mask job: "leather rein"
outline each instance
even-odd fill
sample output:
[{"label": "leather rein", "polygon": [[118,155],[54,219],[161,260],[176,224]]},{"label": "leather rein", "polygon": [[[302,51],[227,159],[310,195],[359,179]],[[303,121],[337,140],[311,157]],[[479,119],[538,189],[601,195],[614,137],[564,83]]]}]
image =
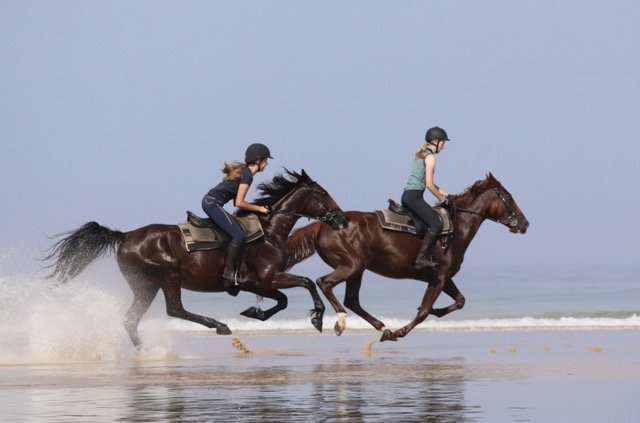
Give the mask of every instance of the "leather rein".
[{"label": "leather rein", "polygon": [[[324,215],[320,217],[312,216],[304,214],[288,212],[284,211],[271,211],[269,218],[273,215],[278,214],[282,214],[299,217],[305,217],[311,220],[316,220],[322,222],[330,222],[334,220],[336,216],[336,213],[332,211],[330,206],[326,202],[314,189],[318,182],[313,181],[312,185],[305,185],[304,188],[311,192],[312,196],[322,204],[326,211]],[[312,197],[308,197],[305,206],[308,204]]]},{"label": "leather rein", "polygon": [[505,195],[501,189],[497,188],[493,188],[493,190],[501,201],[505,206],[508,215],[505,219],[501,220],[489,215],[464,208],[454,207],[454,212],[459,211],[468,213],[478,215],[490,220],[504,225],[510,228],[515,228],[518,224],[518,218],[514,210],[509,201],[512,197],[509,195]]}]

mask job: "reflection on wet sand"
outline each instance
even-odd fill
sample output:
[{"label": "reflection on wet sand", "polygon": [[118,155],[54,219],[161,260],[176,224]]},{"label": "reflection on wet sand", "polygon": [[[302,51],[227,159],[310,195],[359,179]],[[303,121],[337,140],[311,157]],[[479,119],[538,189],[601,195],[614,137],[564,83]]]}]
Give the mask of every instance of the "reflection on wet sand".
[{"label": "reflection on wet sand", "polygon": [[129,421],[142,421],[152,416],[161,420],[222,419],[250,421],[298,421],[303,420],[364,422],[373,419],[399,419],[403,421],[418,421],[461,422],[474,421],[472,416],[480,412],[479,407],[465,402],[465,363],[463,359],[439,361],[386,358],[376,361],[338,357],[323,364],[307,365],[300,364],[271,366],[243,361],[243,366],[219,368],[208,365],[175,365],[168,368],[133,365],[129,379],[133,382],[128,389],[123,419]]},{"label": "reflection on wet sand", "polygon": [[[277,336],[245,336],[241,339],[253,353],[247,354],[234,348],[229,337],[203,337],[184,335],[175,339],[174,347],[145,355],[106,361],[85,358],[74,361],[0,363],[0,414],[5,421],[93,422],[204,421],[279,421],[365,422],[378,421],[428,422],[523,421],[555,421],[548,408],[567,416],[566,421],[596,422],[600,408],[596,405],[605,401],[626,417],[639,411],[631,396],[640,386],[635,332],[541,333],[451,334],[417,334],[396,344],[375,344],[369,354],[362,353],[367,336],[334,337],[297,335]],[[585,401],[594,387],[597,401]],[[607,345],[599,351],[593,351],[592,345]]]}]

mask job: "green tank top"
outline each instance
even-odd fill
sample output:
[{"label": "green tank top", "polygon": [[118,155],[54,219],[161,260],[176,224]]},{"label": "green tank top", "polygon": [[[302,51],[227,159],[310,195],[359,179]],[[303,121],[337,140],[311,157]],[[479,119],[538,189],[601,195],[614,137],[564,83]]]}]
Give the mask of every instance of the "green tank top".
[{"label": "green tank top", "polygon": [[404,190],[419,190],[424,191],[426,188],[426,170],[425,159],[427,155],[434,154],[428,149],[425,157],[414,160],[409,178]]}]

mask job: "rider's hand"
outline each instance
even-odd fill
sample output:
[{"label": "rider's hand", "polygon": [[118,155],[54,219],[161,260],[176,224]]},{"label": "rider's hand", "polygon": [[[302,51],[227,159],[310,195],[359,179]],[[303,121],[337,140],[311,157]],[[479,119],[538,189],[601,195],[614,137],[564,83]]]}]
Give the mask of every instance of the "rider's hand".
[{"label": "rider's hand", "polygon": [[261,212],[266,215],[270,215],[272,212],[270,207],[268,206],[263,206],[264,211]]},{"label": "rider's hand", "polygon": [[454,196],[450,194],[447,194],[441,202],[440,205],[443,206],[447,207],[452,205],[453,204]]}]

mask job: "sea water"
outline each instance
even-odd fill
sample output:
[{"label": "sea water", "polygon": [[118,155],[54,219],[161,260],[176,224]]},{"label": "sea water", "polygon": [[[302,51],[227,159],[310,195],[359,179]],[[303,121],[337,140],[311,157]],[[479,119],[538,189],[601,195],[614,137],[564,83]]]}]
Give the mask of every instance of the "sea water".
[{"label": "sea water", "polygon": [[[640,265],[496,265],[488,266],[471,264],[464,267],[453,279],[467,300],[464,308],[439,319],[432,315],[414,330],[441,331],[536,330],[640,329]],[[0,266],[0,293],[0,331],[19,337],[20,333],[41,331],[52,337],[63,336],[79,342],[83,336],[118,336],[123,334],[122,319],[133,298],[113,259],[106,258],[99,261],[66,285],[57,287],[54,280],[44,278],[46,272],[7,272]],[[275,301],[242,292],[236,298],[224,293],[201,293],[182,290],[183,305],[188,311],[211,317],[228,325],[234,331],[257,333],[300,332],[314,332],[309,313],[313,306],[311,296],[305,288],[283,289],[288,298],[288,307],[264,322],[240,316],[241,311],[253,306],[267,309],[275,305]],[[390,279],[365,271],[360,296],[361,306],[391,329],[402,327],[414,318],[428,285],[420,281]],[[203,333],[213,331],[196,323],[168,317],[165,312],[164,297],[161,291],[139,325],[140,332],[186,331]],[[330,272],[330,268],[318,261],[308,260],[290,270],[313,280]],[[347,309],[347,332],[376,332],[368,323]],[[337,319],[331,305],[318,289],[325,303],[324,330],[331,331]],[[74,332],[67,329],[79,326],[102,326],[101,335],[83,335],[86,331],[80,328]],[[454,301],[443,293],[436,303],[436,307],[446,307]],[[334,293],[343,302],[345,283],[335,286]]]},{"label": "sea water", "polygon": [[[601,421],[603,414],[621,422],[639,421],[640,411],[632,393],[638,391],[637,379],[620,377],[618,368],[611,377],[571,376],[594,363],[604,371],[618,358],[634,367],[634,344],[619,339],[634,338],[640,326],[637,283],[640,277],[640,266],[480,266],[466,265],[454,280],[467,299],[466,307],[440,319],[429,317],[415,332],[399,342],[377,344],[371,357],[363,352],[364,340],[380,335],[363,320],[348,311],[347,329],[341,338],[330,335],[336,316],[326,300],[325,335],[317,335],[307,314],[313,303],[306,289],[283,290],[289,298],[288,307],[264,323],[238,315],[249,306],[272,307],[274,302],[243,293],[234,298],[224,293],[182,292],[186,310],[213,317],[227,325],[258,353],[247,356],[231,347],[232,340],[194,323],[167,317],[161,292],[139,326],[145,349],[137,357],[121,322],[133,298],[113,259],[100,260],[68,284],[59,287],[42,272],[24,272],[12,265],[14,258],[4,255],[0,261],[0,414],[10,421],[301,421],[438,421],[449,422],[538,421]],[[414,318],[427,284],[408,280],[392,280],[366,272],[361,291],[362,306],[394,330]],[[314,279],[332,270],[312,260],[294,268],[293,272]],[[577,334],[598,328],[598,342],[591,336],[568,339],[566,333]],[[443,295],[437,306],[447,306],[452,300]],[[341,300],[345,289],[343,283],[334,290]],[[521,330],[542,331],[523,338]],[[498,366],[483,377],[484,368]]]},{"label": "sea water", "polygon": [[[464,308],[439,319],[431,316],[416,329],[429,330],[465,330],[580,329],[606,328],[625,329],[640,327],[640,265],[612,266],[551,265],[545,266],[471,266],[464,267],[453,280],[467,300]],[[310,326],[306,313],[312,305],[308,291],[299,288],[284,291],[289,298],[289,307],[266,322],[254,322],[237,317],[238,312],[255,303],[264,308],[272,307],[273,301],[265,300],[261,303],[252,295],[244,293],[236,299],[222,295],[205,296],[201,294],[184,293],[185,304],[204,313],[209,310],[224,318],[230,319],[237,328],[255,331],[288,330],[301,330]],[[411,280],[396,280],[365,272],[360,295],[361,306],[393,329],[404,325],[414,318],[427,288],[427,283]],[[374,330],[368,323],[347,309],[348,317],[347,325],[350,330]],[[303,274],[314,279],[331,271],[331,269],[311,264]],[[445,307],[453,303],[452,299],[442,293],[435,307]],[[336,318],[327,300],[326,323],[332,326]],[[343,300],[345,283],[337,286],[334,291],[339,300]]]}]

